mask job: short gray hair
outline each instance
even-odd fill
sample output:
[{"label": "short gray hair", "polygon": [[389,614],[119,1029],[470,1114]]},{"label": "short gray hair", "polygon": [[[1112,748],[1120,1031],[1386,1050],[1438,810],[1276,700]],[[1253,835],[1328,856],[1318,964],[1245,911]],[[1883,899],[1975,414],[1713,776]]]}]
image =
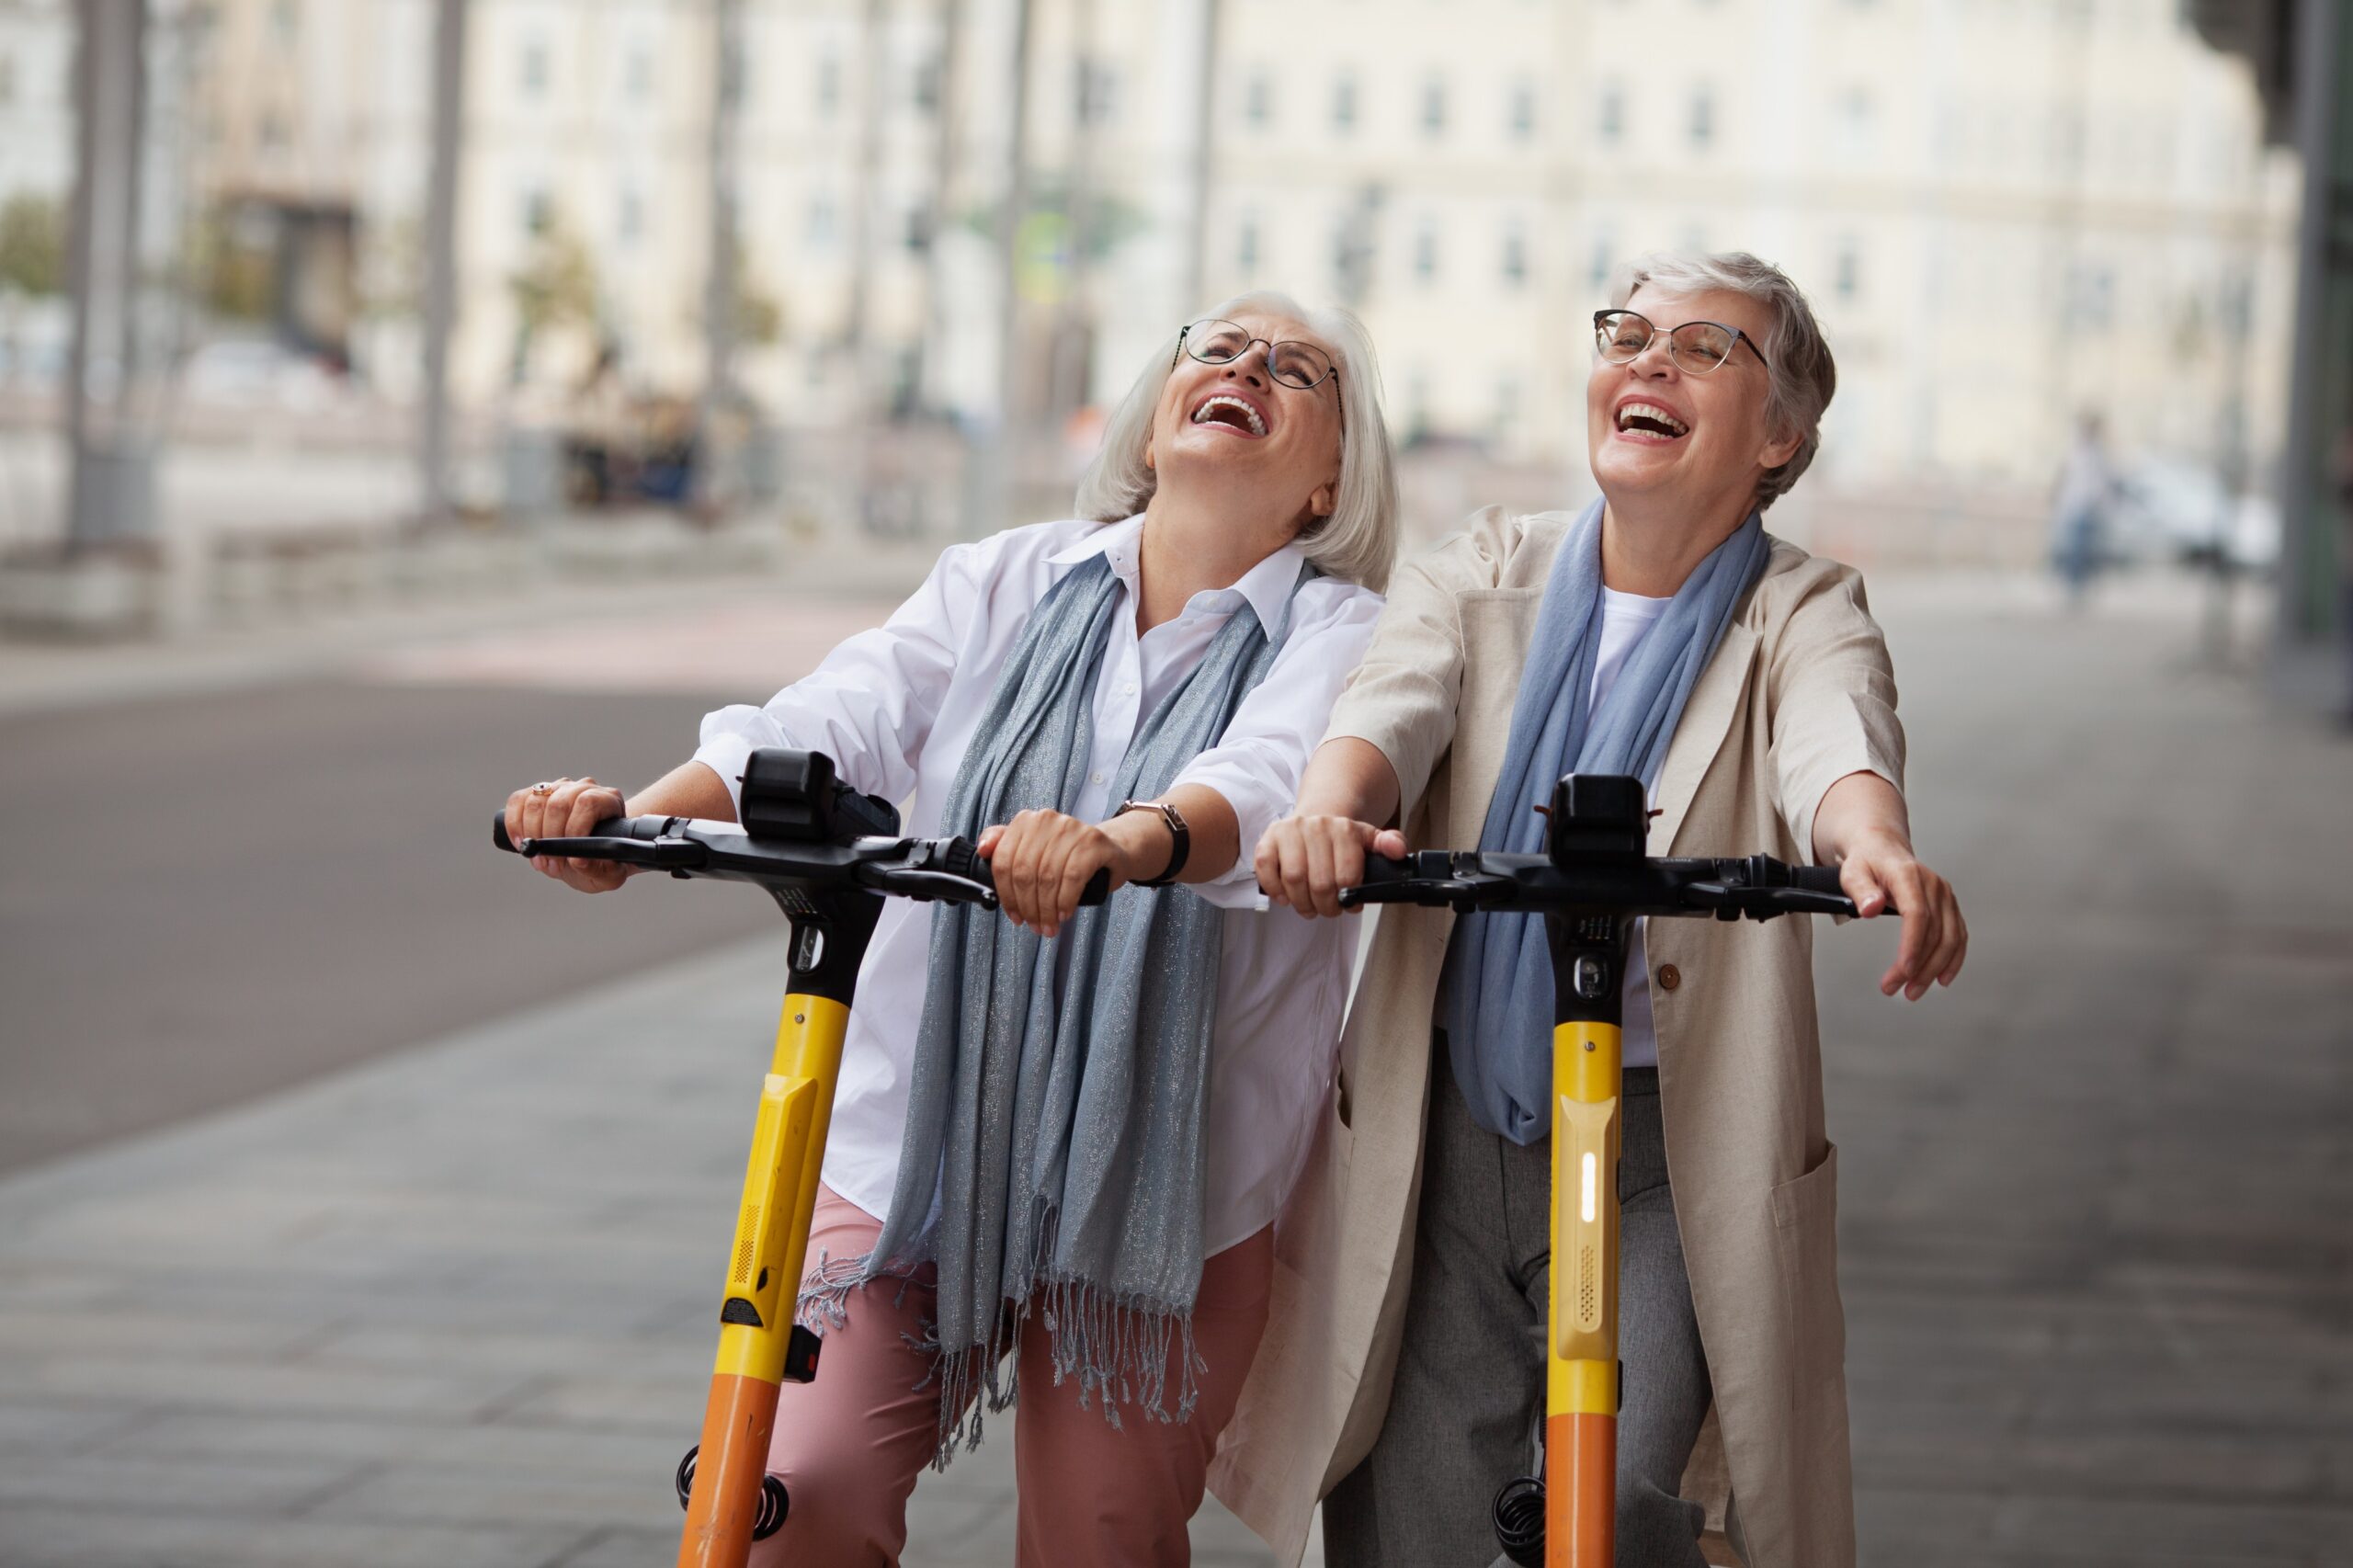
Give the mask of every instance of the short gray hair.
[{"label": "short gray hair", "polygon": [[[1359,318],[1343,308],[1306,311],[1286,294],[1258,290],[1232,298],[1207,313],[1216,318],[1256,312],[1299,321],[1332,347],[1340,379],[1341,460],[1334,512],[1303,529],[1297,541],[1307,559],[1327,574],[1380,592],[1385,589],[1397,550],[1399,499],[1391,443],[1381,408],[1380,378],[1370,336]],[[1080,482],[1075,503],[1077,517],[1102,522],[1120,520],[1144,509],[1156,489],[1156,474],[1144,461],[1157,407],[1180,345],[1174,331],[1160,345],[1108,421],[1102,447]]]},{"label": "short gray hair", "polygon": [[1619,269],[1611,292],[1614,304],[1622,307],[1643,284],[1677,295],[1720,290],[1739,293],[1765,303],[1772,319],[1760,347],[1768,368],[1768,421],[1776,435],[1798,434],[1802,441],[1789,461],[1768,471],[1758,483],[1756,500],[1760,512],[1790,489],[1813,461],[1820,444],[1820,421],[1836,386],[1835,361],[1816,317],[1802,291],[1783,271],[1746,252],[1702,253],[1668,252],[1640,256]]}]

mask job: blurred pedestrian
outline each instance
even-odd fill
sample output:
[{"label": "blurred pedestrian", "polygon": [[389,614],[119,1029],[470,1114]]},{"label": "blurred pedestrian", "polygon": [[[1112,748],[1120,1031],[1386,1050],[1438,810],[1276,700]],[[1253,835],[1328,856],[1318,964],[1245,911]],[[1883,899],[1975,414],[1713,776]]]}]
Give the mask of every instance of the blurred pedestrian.
[{"label": "blurred pedestrian", "polygon": [[2067,591],[2070,608],[2080,608],[2102,562],[2106,545],[2108,507],[2120,492],[2120,483],[2104,445],[2104,419],[2097,410],[2086,410],[2079,416],[2075,440],[2062,468],[2053,504],[2052,565]]}]

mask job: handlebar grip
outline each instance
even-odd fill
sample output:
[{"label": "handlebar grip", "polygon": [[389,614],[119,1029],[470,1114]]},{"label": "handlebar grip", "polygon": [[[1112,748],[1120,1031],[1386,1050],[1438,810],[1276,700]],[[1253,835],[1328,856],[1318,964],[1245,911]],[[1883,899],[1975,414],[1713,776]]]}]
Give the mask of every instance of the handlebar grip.
[{"label": "handlebar grip", "polygon": [[[979,856],[969,841],[959,838],[951,842],[943,868],[949,874],[973,881],[994,891],[995,886],[992,863]],[[1109,872],[1108,869],[1097,871],[1083,888],[1079,899],[1081,906],[1097,906],[1106,903],[1109,895]]]},{"label": "handlebar grip", "polygon": [[[649,838],[657,836],[660,825],[670,819],[656,817],[632,817],[620,816],[598,821],[585,836]],[[494,845],[499,850],[514,853],[517,851],[505,826],[503,809],[494,818]]]},{"label": "handlebar grip", "polygon": [[1820,866],[1791,866],[1790,870],[1791,886],[1803,891],[1833,895],[1844,894],[1839,868]]}]

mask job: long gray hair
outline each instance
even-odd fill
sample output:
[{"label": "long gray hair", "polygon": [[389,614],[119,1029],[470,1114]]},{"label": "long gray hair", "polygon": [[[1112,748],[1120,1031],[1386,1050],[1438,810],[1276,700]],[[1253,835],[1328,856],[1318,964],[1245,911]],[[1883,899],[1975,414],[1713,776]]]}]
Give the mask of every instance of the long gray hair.
[{"label": "long gray hair", "polygon": [[[1360,319],[1343,308],[1310,312],[1279,291],[1256,290],[1228,300],[1208,313],[1222,319],[1244,312],[1284,317],[1302,324],[1332,347],[1341,381],[1341,464],[1333,513],[1308,525],[1297,540],[1305,557],[1329,574],[1383,592],[1397,550],[1399,498],[1391,444],[1381,407],[1379,373],[1370,339]],[[1162,342],[1108,419],[1101,449],[1081,480],[1076,495],[1076,516],[1099,522],[1117,521],[1142,511],[1156,491],[1156,475],[1144,460],[1159,402],[1179,348],[1178,335],[1173,333]]]},{"label": "long gray hair", "polygon": [[1768,423],[1775,436],[1800,435],[1801,446],[1788,461],[1767,472],[1758,483],[1755,501],[1760,512],[1790,488],[1812,462],[1820,446],[1820,420],[1836,390],[1835,360],[1810,305],[1794,282],[1779,268],[1746,252],[1656,253],[1639,257],[1619,269],[1611,295],[1614,305],[1623,307],[1637,289],[1646,284],[1662,292],[1679,295],[1713,290],[1737,292],[1760,301],[1772,320],[1760,348],[1768,367]]}]

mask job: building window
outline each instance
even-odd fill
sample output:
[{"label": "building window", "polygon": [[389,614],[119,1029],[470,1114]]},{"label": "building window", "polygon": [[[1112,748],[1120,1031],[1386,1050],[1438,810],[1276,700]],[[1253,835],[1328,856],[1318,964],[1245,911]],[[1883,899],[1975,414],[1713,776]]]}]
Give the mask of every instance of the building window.
[{"label": "building window", "polygon": [[1608,284],[1614,267],[1615,241],[1606,233],[1595,236],[1589,258],[1588,270],[1589,286],[1597,292]]},{"label": "building window", "polygon": [[838,56],[829,51],[818,59],[815,97],[817,109],[821,119],[831,119],[839,112],[842,92],[842,67]]},{"label": "building window", "polygon": [[1438,269],[1438,234],[1436,223],[1425,221],[1417,231],[1415,246],[1414,269],[1416,279],[1426,285],[1435,281]]},{"label": "building window", "polygon": [[1246,122],[1255,129],[1263,130],[1268,128],[1271,119],[1271,86],[1267,73],[1261,71],[1252,73],[1245,83],[1244,113]]},{"label": "building window", "polygon": [[1256,213],[1245,213],[1240,221],[1237,232],[1235,257],[1237,267],[1247,282],[1256,272],[1261,261],[1262,239],[1259,221]]},{"label": "building window", "polygon": [[543,236],[551,228],[552,218],[551,201],[544,189],[534,187],[524,191],[520,206],[521,223],[526,235]]},{"label": "building window", "polygon": [[620,194],[616,227],[617,236],[623,244],[633,244],[642,235],[643,225],[642,200],[637,190],[625,187]]},{"label": "building window", "polygon": [[927,55],[918,63],[912,83],[911,97],[914,107],[926,118],[937,116],[942,100],[942,63],[938,55]]},{"label": "building window", "polygon": [[1695,149],[1705,149],[1711,145],[1715,129],[1715,105],[1712,91],[1702,87],[1692,97],[1689,127],[1691,143]]},{"label": "building window", "polygon": [[1074,82],[1074,109],[1076,121],[1085,127],[1107,124],[1112,116],[1114,84],[1111,70],[1097,62],[1075,62]]},{"label": "building window", "polygon": [[1332,123],[1336,131],[1345,134],[1352,131],[1357,122],[1358,113],[1358,85],[1352,74],[1344,73],[1336,80],[1332,99]]},{"label": "building window", "polygon": [[640,40],[631,48],[625,65],[625,86],[628,96],[635,101],[643,102],[651,98],[654,88],[654,70],[651,46]]},{"label": "building window", "polygon": [[836,239],[838,221],[835,206],[829,197],[818,197],[812,199],[807,210],[805,231],[806,244],[813,250],[823,252],[832,248]]},{"label": "building window", "polygon": [[1448,108],[1446,85],[1442,78],[1433,77],[1426,82],[1422,97],[1421,122],[1426,134],[1434,138],[1442,134],[1446,128]]},{"label": "building window", "polygon": [[1523,143],[1532,139],[1536,126],[1536,94],[1533,85],[1523,81],[1515,85],[1511,91],[1507,117],[1507,131],[1513,141]]},{"label": "building window", "polygon": [[1625,101],[1623,89],[1619,84],[1611,83],[1602,86],[1599,99],[1597,129],[1599,141],[1605,145],[1617,145],[1622,141],[1625,128]]},{"label": "building window", "polygon": [[548,49],[544,40],[530,38],[524,42],[520,57],[519,74],[521,90],[527,97],[537,97],[543,95],[548,85],[550,66]]},{"label": "building window", "polygon": [[1834,269],[1834,290],[1842,302],[1852,303],[1859,298],[1861,285],[1859,250],[1858,243],[1850,239],[1842,243],[1836,255]]},{"label": "building window", "polygon": [[911,255],[921,256],[928,251],[932,243],[933,222],[929,208],[919,203],[906,208],[903,220],[902,241],[904,250]]},{"label": "building window", "polygon": [[1515,224],[1506,228],[1502,240],[1500,270],[1502,280],[1506,287],[1516,289],[1524,286],[1528,279],[1529,267],[1525,233]]}]

